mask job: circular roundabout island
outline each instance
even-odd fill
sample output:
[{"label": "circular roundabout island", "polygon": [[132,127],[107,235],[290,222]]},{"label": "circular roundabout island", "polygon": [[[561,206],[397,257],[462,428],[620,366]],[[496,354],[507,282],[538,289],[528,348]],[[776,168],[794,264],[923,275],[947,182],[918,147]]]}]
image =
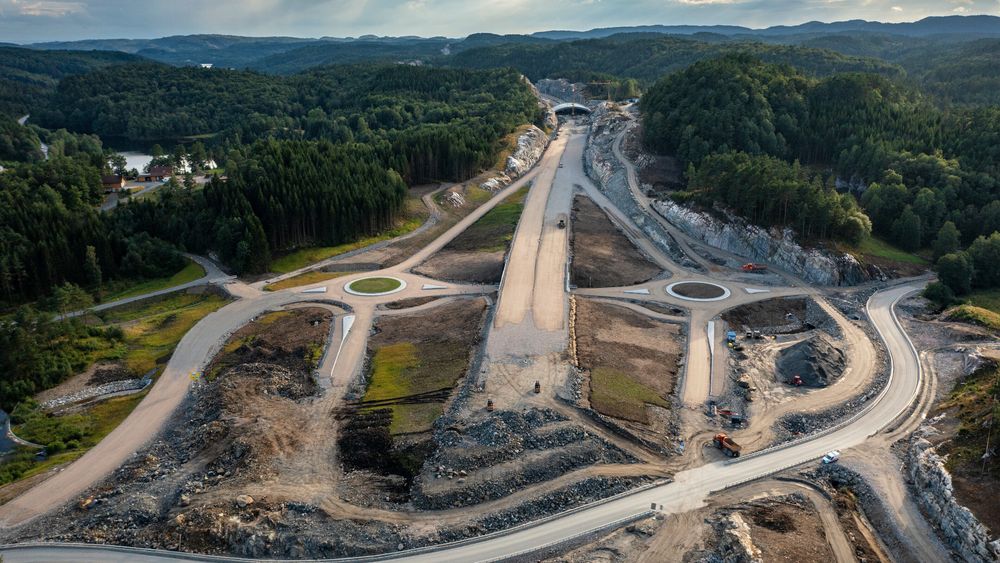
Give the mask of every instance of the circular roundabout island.
[{"label": "circular roundabout island", "polygon": [[670,295],[684,300],[693,301],[718,301],[728,298],[731,294],[730,290],[723,286],[710,282],[696,281],[686,281],[671,284],[666,287],[666,292]]},{"label": "circular roundabout island", "polygon": [[374,277],[363,278],[352,281],[345,286],[345,290],[352,295],[365,296],[379,296],[393,294],[406,288],[406,282],[398,278],[387,276],[380,276]]}]

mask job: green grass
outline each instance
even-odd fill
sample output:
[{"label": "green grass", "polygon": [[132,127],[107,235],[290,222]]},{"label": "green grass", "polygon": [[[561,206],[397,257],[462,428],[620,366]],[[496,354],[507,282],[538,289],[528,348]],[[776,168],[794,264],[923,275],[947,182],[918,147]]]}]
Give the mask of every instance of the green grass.
[{"label": "green grass", "polygon": [[[461,374],[466,362],[466,354],[434,347],[429,344],[417,345],[407,342],[401,342],[380,347],[373,353],[370,382],[363,398],[364,402],[396,399],[451,388]],[[439,400],[416,404],[396,404],[386,407],[392,410],[392,419],[389,430],[392,435],[419,433],[430,430],[433,423],[443,412],[444,403]]]},{"label": "green grass", "polygon": [[447,245],[447,249],[466,251],[493,252],[506,250],[513,237],[516,227],[524,208],[524,204],[530,187],[526,186],[513,194],[507,199],[488,212],[454,240]]},{"label": "green grass", "polygon": [[168,360],[173,350],[182,337],[203,317],[227,304],[228,300],[214,294],[190,295],[195,299],[177,308],[153,314],[141,316],[139,320],[125,328],[127,351],[123,359],[126,366],[134,372],[141,374],[149,371]]},{"label": "green grass", "polygon": [[264,291],[277,291],[325,281],[343,276],[355,272],[335,272],[311,271],[271,284],[265,285]]},{"label": "green grass", "polygon": [[282,274],[292,272],[320,261],[410,233],[424,223],[429,216],[429,212],[418,197],[411,196],[407,198],[405,211],[393,227],[376,235],[365,237],[355,241],[334,246],[304,248],[279,257],[272,261],[269,268],[272,273]]},{"label": "green grass", "polygon": [[972,323],[978,325],[994,330],[1000,330],[1000,313],[984,308],[966,304],[954,307],[946,312],[945,317],[949,320]]},{"label": "green grass", "polygon": [[25,449],[8,462],[0,465],[0,484],[28,478],[77,459],[107,436],[130,414],[146,395],[148,390],[137,394],[109,399],[88,407],[77,413],[65,415],[49,415],[34,406],[21,413],[25,421],[14,428],[15,433],[21,438],[47,446],[50,455],[43,461],[34,461],[34,450]]},{"label": "green grass", "polygon": [[[989,432],[987,421],[997,420],[1000,415],[1000,403],[994,403],[993,398],[1000,390],[1000,379],[997,367],[990,365],[981,368],[959,382],[945,400],[936,409],[941,412],[948,412],[961,422],[959,432],[945,445],[948,469],[954,471],[964,466],[978,475],[982,469],[982,455],[986,450]],[[986,465],[987,471],[996,477],[1000,477],[1000,464],[994,460]],[[992,435],[995,444],[996,434],[995,430]]]},{"label": "green grass", "polygon": [[874,236],[870,236],[856,246],[847,248],[852,254],[909,264],[920,265],[928,265],[928,261],[917,255],[902,250],[881,239]]},{"label": "green grass", "polygon": [[103,302],[109,302],[145,294],[173,287],[194,281],[204,277],[205,273],[204,268],[195,262],[189,260],[187,265],[172,276],[154,279],[117,288],[112,286],[103,297]]},{"label": "green grass", "polygon": [[351,290],[359,293],[372,294],[377,294],[395,290],[401,286],[401,282],[396,279],[384,277],[374,277],[357,280],[352,282],[346,286]]},{"label": "green grass", "polygon": [[967,304],[988,310],[994,313],[1000,314],[1000,289],[993,289],[991,290],[978,290],[970,294],[964,299]]},{"label": "green grass", "polygon": [[597,367],[592,370],[590,380],[590,401],[593,408],[603,414],[617,418],[645,423],[647,419],[644,406],[650,404],[668,408],[668,403],[652,389],[643,384],[636,381],[623,372],[609,368]]}]

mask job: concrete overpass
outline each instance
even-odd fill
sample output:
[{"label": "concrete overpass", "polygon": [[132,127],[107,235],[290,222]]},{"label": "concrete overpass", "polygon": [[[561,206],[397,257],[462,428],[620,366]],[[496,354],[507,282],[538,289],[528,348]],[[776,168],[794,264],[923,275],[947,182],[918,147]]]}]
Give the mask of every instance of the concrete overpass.
[{"label": "concrete overpass", "polygon": [[553,107],[553,111],[557,114],[573,114],[582,113],[589,114],[591,113],[591,109],[584,105],[576,103],[569,102],[560,104]]}]

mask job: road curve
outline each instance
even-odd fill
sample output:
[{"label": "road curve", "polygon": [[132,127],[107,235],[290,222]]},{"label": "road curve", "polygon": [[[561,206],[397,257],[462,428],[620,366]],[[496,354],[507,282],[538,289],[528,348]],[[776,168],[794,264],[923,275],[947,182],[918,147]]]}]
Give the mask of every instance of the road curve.
[{"label": "road curve", "polygon": [[[493,561],[543,548],[646,513],[653,504],[666,513],[681,512],[702,506],[710,493],[751,481],[818,458],[831,449],[844,449],[861,444],[905,413],[918,394],[922,378],[920,362],[915,349],[896,318],[894,307],[903,298],[920,289],[924,282],[912,282],[877,292],[868,301],[868,312],[874,326],[884,341],[890,356],[890,380],[883,393],[865,410],[844,424],[824,433],[733,462],[716,462],[676,474],[674,482],[585,507],[507,532],[424,551],[402,552],[386,560],[416,563],[439,563]],[[153,562],[168,560],[201,561],[238,561],[238,558],[224,558],[114,547],[47,544],[5,546],[1,553],[7,562],[38,561],[139,561]]]}]

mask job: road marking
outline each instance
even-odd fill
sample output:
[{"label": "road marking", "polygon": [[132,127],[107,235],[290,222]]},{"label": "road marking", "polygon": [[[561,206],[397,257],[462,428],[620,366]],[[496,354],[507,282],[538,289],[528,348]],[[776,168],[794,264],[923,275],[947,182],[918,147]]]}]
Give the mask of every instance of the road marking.
[{"label": "road marking", "polygon": [[751,294],[768,293],[772,290],[767,289],[753,288],[743,288],[746,292],[746,293]]},{"label": "road marking", "polygon": [[624,293],[629,294],[636,294],[649,295],[650,293],[649,289],[645,288],[641,288],[643,289],[628,290],[624,290]]},{"label": "road marking", "polygon": [[447,289],[447,287],[442,285],[427,284],[423,284],[422,289],[423,290],[436,290]]},{"label": "road marking", "polygon": [[328,287],[324,286],[322,287],[312,288],[301,291],[301,293],[306,294],[326,293]]}]

